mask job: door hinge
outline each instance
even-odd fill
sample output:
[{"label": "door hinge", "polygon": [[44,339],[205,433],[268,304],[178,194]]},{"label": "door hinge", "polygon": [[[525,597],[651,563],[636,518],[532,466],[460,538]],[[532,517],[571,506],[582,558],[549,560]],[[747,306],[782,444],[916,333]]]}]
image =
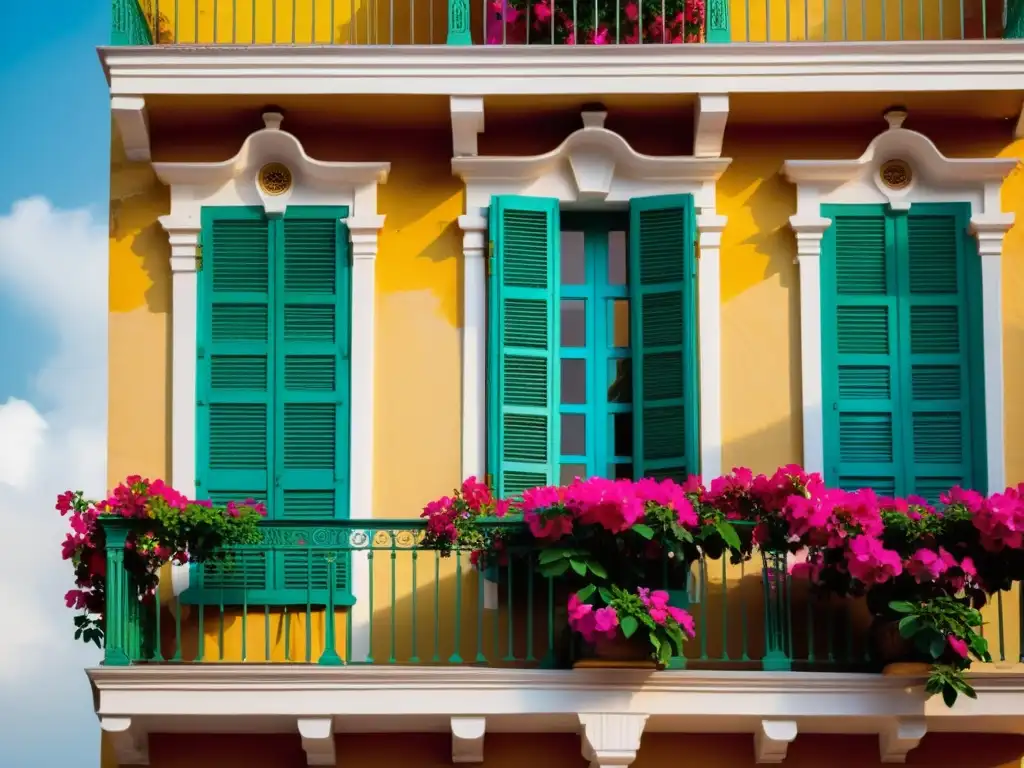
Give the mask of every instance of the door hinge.
[{"label": "door hinge", "polygon": [[203,265],[203,248],[201,243],[196,246],[195,264],[196,266],[196,271],[202,271]]},{"label": "door hinge", "polygon": [[489,277],[493,272],[494,246],[494,240],[488,240],[488,251],[486,259],[486,272]]}]

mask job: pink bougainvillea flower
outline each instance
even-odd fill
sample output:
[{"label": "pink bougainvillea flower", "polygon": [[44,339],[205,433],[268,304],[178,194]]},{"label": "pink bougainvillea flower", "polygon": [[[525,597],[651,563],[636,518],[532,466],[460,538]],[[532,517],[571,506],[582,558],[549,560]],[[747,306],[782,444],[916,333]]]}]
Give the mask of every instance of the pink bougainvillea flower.
[{"label": "pink bougainvillea flower", "polygon": [[668,606],[666,609],[670,617],[678,623],[685,634],[692,639],[695,635],[695,621],[692,615],[685,610],[674,606]]},{"label": "pink bougainvillea flower", "polygon": [[902,572],[902,564],[899,554],[885,548],[880,540],[872,536],[860,535],[851,539],[846,554],[846,564],[851,576],[867,585],[884,583]]},{"label": "pink bougainvillea flower", "polygon": [[962,659],[966,659],[968,656],[968,646],[964,640],[950,633],[947,637],[947,642],[949,647],[956,655]]}]

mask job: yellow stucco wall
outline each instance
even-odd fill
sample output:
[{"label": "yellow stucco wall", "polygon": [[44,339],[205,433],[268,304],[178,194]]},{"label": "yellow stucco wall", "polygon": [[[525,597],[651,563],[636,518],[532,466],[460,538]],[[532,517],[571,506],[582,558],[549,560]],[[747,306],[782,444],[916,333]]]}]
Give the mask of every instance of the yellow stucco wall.
[{"label": "yellow stucco wall", "polygon": [[[374,517],[414,518],[426,501],[447,492],[460,481],[460,417],[461,235],[456,221],[464,206],[461,184],[450,175],[450,129],[443,99],[375,101],[373,111],[385,124],[392,109],[425,115],[415,128],[353,126],[326,104],[287,116],[285,127],[297,133],[311,155],[323,159],[386,160],[393,164],[389,182],[380,189],[379,208],[386,216],[377,263],[376,383]],[[718,186],[718,210],[729,218],[722,245],[722,398],[723,464],[765,471],[802,458],[798,286],[794,239],[786,224],[795,207],[795,191],[778,173],[785,158],[857,157],[879,129],[878,120],[841,126],[729,126],[724,153],[734,159]],[[145,164],[127,162],[114,135],[111,202],[109,475],[111,484],[134,472],[156,478],[169,476],[169,377],[170,281],[167,240],[156,219],[168,211],[169,195]],[[447,659],[455,646],[457,590],[462,589],[461,649],[465,656],[476,649],[478,588],[471,573],[457,581],[453,562],[442,561],[435,572],[433,555],[421,555],[414,583],[410,554],[398,555],[393,582],[389,556],[375,559],[374,657],[406,659],[412,654],[411,619],[417,615],[417,655],[428,659],[433,655],[435,604],[442,605],[440,658]],[[1017,226],[1007,235],[1004,260],[1007,479],[1024,481],[1024,306],[1012,299],[1024,288],[1024,226]],[[230,157],[259,122],[259,109],[240,109],[233,118],[206,125],[179,111],[181,123],[154,118],[154,153],[157,160],[212,160]],[[482,152],[527,153],[549,150],[578,124],[578,111],[553,107],[548,118],[529,131],[530,118],[499,110],[482,138]],[[948,156],[1024,156],[1024,141],[1012,142],[1006,122],[913,124],[907,126],[926,132]],[[610,106],[609,124],[647,153],[686,153],[689,137],[649,127],[672,122],[657,106]],[[260,607],[246,620],[246,659],[263,659],[269,637],[272,659],[285,659],[285,630],[278,612],[267,618]],[[1017,658],[1017,597],[1004,599],[1005,658]],[[1017,172],[1004,185],[1003,206],[1024,220],[1024,173]],[[242,659],[241,620],[229,613],[224,628],[224,660]],[[305,661],[305,615],[292,615],[287,633],[290,659]],[[207,657],[221,658],[221,621],[208,613],[204,628]],[[506,610],[495,625],[490,611],[482,628],[485,648],[507,637]],[[726,586],[735,594],[739,572],[718,573],[711,573],[713,599]],[[185,612],[185,649],[196,646],[196,612]],[[324,617],[311,618],[313,656],[318,657]],[[523,622],[516,620],[515,643],[521,656],[525,641]],[[534,626],[539,652],[546,641],[546,626]],[[341,612],[337,623],[342,652],[346,618]],[[391,616],[400,627],[392,649]],[[996,620],[998,606],[991,607],[987,618]]]}]

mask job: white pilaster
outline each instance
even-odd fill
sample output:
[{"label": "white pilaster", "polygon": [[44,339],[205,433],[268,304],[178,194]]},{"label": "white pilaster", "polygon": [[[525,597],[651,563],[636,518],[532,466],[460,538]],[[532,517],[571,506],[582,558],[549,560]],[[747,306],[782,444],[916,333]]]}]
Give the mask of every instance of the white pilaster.
[{"label": "white pilaster", "polygon": [[[160,217],[160,224],[168,234],[171,249],[170,264],[172,276],[171,357],[171,485],[190,498],[201,497],[205,491],[196,487],[195,468],[196,384],[197,376],[197,311],[198,291],[197,266],[200,226],[198,221],[191,217],[177,217],[169,215]],[[171,566],[172,592],[177,595],[188,588],[190,568],[186,566]]]},{"label": "white pilaster", "polygon": [[[375,269],[379,233],[384,223],[384,216],[372,212],[345,218],[350,238],[352,263],[352,284],[350,376],[351,383],[350,400],[350,519],[368,519],[373,517],[373,499],[375,327]],[[360,662],[370,655],[370,632],[369,591],[370,565],[367,549],[353,549],[351,564],[351,586],[356,601],[349,614],[352,625],[350,658]],[[372,532],[353,531],[351,544],[363,547],[371,543]]]},{"label": "white pilaster", "polygon": [[487,335],[486,314],[487,292],[486,257],[487,249],[487,220],[479,210],[459,216],[458,222],[463,232],[463,301],[464,315],[462,365],[462,436],[461,468],[463,479],[472,476],[483,478],[486,472],[486,341]]},{"label": "white pilaster", "polygon": [[582,728],[581,750],[584,759],[588,760],[591,768],[609,768],[621,766],[629,766],[636,758],[640,745],[640,739],[648,718],[648,714],[586,713],[580,713],[578,717]]},{"label": "white pilaster", "polygon": [[981,260],[984,370],[987,479],[989,493],[1002,491],[1006,485],[1004,458],[1005,454],[1003,323],[1002,314],[1002,257],[1004,236],[1015,220],[1012,213],[977,214],[971,217],[970,229],[977,239],[979,256]]},{"label": "white pilaster", "polygon": [[699,296],[700,420],[700,473],[707,481],[722,474],[721,384],[721,310],[720,257],[721,241],[727,218],[712,212],[697,215],[697,226],[699,238],[698,286]]},{"label": "white pilaster", "polygon": [[821,326],[821,290],[820,275],[821,241],[825,231],[832,223],[830,219],[814,215],[798,214],[790,217],[789,222],[796,236],[800,281],[800,328],[802,393],[803,465],[807,471],[824,473],[824,454]]}]

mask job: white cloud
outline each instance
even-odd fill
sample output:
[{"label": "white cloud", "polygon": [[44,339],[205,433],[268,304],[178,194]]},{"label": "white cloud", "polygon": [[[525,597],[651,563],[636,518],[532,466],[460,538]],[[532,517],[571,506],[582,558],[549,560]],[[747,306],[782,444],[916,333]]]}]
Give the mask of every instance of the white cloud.
[{"label": "white cloud", "polygon": [[[53,508],[56,494],[71,487],[99,497],[105,491],[107,251],[107,230],[87,211],[59,211],[40,197],[17,202],[8,214],[0,214],[0,301],[14,301],[32,317],[34,326],[58,339],[56,347],[40,370],[33,372],[29,401],[12,398],[0,404],[0,525],[6,546],[0,551],[0,611],[5,629],[0,634],[0,754],[22,768],[60,765],[73,768],[98,765],[98,729],[83,668],[98,662],[98,650],[73,641],[72,613],[63,605],[63,594],[73,585],[70,565],[60,559],[60,546],[68,524]],[[23,334],[25,344],[39,343],[31,326]],[[63,737],[53,740],[56,725]]]}]

